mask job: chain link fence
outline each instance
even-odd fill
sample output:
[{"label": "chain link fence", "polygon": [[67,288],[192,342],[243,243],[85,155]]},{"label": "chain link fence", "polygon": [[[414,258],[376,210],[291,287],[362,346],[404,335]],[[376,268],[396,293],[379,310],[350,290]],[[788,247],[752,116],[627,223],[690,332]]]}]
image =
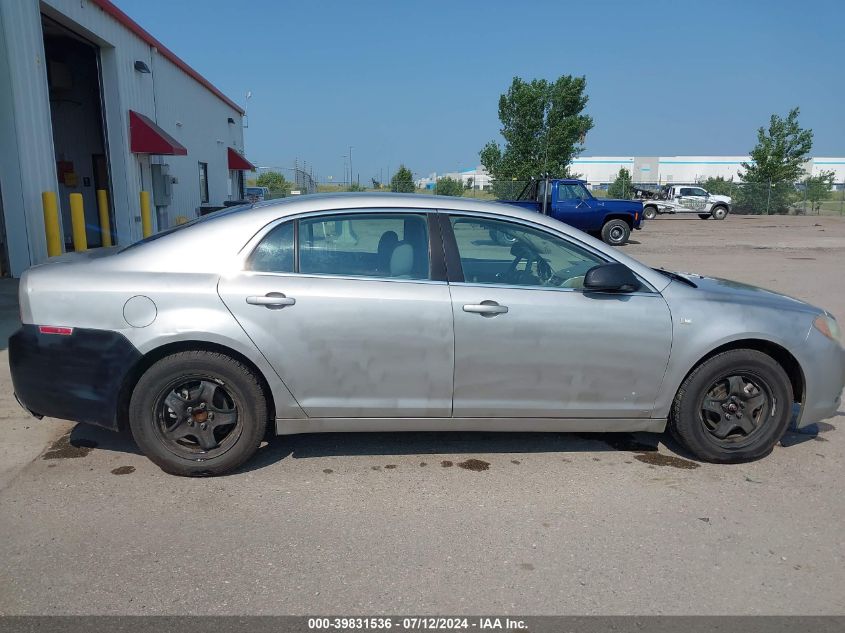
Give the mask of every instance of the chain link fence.
[{"label": "chain link fence", "polygon": [[[270,200],[283,198],[292,195],[306,195],[316,193],[318,189],[317,178],[314,173],[313,168],[295,161],[293,166],[266,166],[258,167],[247,175],[245,191],[246,198],[251,201],[258,199]],[[276,178],[280,175],[282,179]]]}]

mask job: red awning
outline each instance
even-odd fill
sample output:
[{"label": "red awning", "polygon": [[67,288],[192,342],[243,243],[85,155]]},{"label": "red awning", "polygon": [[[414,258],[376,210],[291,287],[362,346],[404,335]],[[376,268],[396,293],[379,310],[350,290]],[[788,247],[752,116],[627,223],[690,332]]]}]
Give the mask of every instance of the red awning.
[{"label": "red awning", "polygon": [[257,168],[251,163],[241,154],[231,147],[228,147],[228,168],[231,170],[243,170],[252,171]]},{"label": "red awning", "polygon": [[141,114],[129,109],[130,147],[132,153],[164,155],[187,155],[187,149],[150,119]]}]

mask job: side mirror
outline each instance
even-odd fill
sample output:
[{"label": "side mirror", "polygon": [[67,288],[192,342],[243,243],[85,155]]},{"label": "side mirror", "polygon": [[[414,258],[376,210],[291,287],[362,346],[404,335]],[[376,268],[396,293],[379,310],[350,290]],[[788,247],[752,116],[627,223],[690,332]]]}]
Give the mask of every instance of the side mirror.
[{"label": "side mirror", "polygon": [[619,263],[606,263],[594,267],[588,270],[585,276],[583,284],[584,290],[591,291],[618,292],[633,292],[639,289],[640,283],[632,271],[624,265]]}]

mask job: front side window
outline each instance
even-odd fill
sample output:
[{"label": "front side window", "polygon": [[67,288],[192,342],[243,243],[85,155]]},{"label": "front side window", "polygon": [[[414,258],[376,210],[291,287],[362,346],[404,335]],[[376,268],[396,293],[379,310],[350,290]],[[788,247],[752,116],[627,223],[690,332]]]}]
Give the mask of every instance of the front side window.
[{"label": "front side window", "polygon": [[588,198],[589,194],[583,185],[579,184],[565,184],[561,183],[559,186],[559,199],[564,200],[583,200]]},{"label": "front side window", "polygon": [[345,215],[335,215],[299,220],[299,272],[306,274],[319,274],[404,279],[429,279],[429,240],[426,216],[422,214],[396,213],[357,213]]},{"label": "front side window", "polygon": [[582,288],[584,276],[589,269],[604,262],[600,257],[560,237],[523,225],[504,221],[481,218],[452,216],[451,221],[466,283],[544,287]]}]

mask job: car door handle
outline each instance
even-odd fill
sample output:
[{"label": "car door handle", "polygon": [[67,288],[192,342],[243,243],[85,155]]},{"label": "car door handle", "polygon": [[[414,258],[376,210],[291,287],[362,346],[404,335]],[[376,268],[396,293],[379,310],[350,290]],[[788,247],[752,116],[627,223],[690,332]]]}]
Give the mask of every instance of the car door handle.
[{"label": "car door handle", "polygon": [[467,304],[462,307],[464,312],[479,314],[483,316],[494,316],[500,314],[508,313],[509,308],[492,301],[483,301],[479,304]]},{"label": "car door handle", "polygon": [[247,296],[245,301],[249,304],[262,306],[270,308],[278,308],[295,305],[296,299],[292,297],[288,297],[281,293],[272,292],[262,296]]}]

